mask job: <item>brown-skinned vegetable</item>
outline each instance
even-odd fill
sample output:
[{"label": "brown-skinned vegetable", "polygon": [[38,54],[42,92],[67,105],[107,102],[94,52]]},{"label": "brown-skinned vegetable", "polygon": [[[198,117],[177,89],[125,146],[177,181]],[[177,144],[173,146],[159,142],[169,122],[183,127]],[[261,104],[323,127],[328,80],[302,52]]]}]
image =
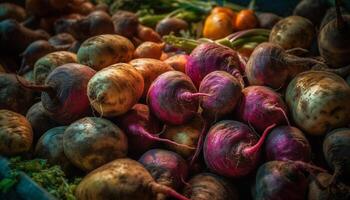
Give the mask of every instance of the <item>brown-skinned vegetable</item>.
[{"label": "brown-skinned vegetable", "polygon": [[293,15],[301,16],[306,18],[310,20],[315,25],[321,24],[320,23],[321,21],[323,16],[325,15],[327,8],[326,2],[322,0],[303,0],[294,8]]},{"label": "brown-skinned vegetable", "polygon": [[131,12],[120,10],[119,10],[113,14],[112,19],[114,25],[114,29],[116,34],[121,35],[128,38],[131,38],[136,35],[139,24],[138,18],[136,14]]},{"label": "brown-skinned vegetable", "polygon": [[181,19],[175,18],[166,18],[160,21],[159,21],[155,29],[157,33],[159,33],[161,36],[170,34],[172,32],[176,34],[179,33],[180,30],[184,30],[188,28],[188,23],[185,21]]},{"label": "brown-skinned vegetable", "polygon": [[0,21],[6,19],[12,19],[16,20],[20,22],[24,20],[25,20],[26,16],[26,11],[21,7],[15,4],[11,3],[0,3]]},{"label": "brown-skinned vegetable", "polygon": [[137,47],[134,53],[134,57],[137,58],[147,58],[160,59],[162,55],[162,51],[165,45],[165,43],[158,43],[146,41],[147,42],[144,42]]}]

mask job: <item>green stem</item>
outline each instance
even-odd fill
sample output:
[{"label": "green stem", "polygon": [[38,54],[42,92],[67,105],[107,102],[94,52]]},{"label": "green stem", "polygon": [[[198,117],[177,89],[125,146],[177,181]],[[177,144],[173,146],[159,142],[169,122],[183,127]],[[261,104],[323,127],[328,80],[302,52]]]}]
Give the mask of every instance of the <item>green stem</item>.
[{"label": "green stem", "polygon": [[260,36],[255,36],[243,38],[238,39],[233,42],[231,42],[231,47],[236,48],[242,46],[247,43],[255,42],[260,43],[268,41],[268,37],[259,35]]},{"label": "green stem", "polygon": [[167,43],[172,45],[173,46],[181,49],[184,50],[189,53],[200,44],[202,43],[196,40],[179,37],[177,37],[173,35],[168,35],[163,37],[163,41]]},{"label": "green stem", "polygon": [[156,24],[167,16],[167,14],[161,14],[157,15],[146,15],[142,17],[139,17],[139,22],[144,25],[151,27],[157,26],[156,25]]}]

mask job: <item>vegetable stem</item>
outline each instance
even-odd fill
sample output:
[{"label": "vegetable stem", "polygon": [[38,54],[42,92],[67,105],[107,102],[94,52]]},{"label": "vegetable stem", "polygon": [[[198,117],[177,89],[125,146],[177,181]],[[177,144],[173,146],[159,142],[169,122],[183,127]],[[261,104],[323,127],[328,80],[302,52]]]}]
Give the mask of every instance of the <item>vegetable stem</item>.
[{"label": "vegetable stem", "polygon": [[256,144],[250,147],[245,148],[242,152],[243,156],[247,157],[251,157],[259,151],[265,140],[265,139],[270,132],[270,130],[274,128],[276,125],[277,124],[273,124],[271,125],[265,129],[265,130],[259,140]]},{"label": "vegetable stem", "polygon": [[337,27],[340,31],[340,29],[344,29],[346,25],[346,23],[342,15],[340,7],[341,1],[342,0],[335,0],[336,5],[336,9],[337,23]]},{"label": "vegetable stem", "polygon": [[54,98],[56,96],[56,92],[52,86],[46,85],[38,85],[32,84],[27,81],[24,81],[20,79],[18,75],[16,75],[16,78],[18,82],[22,87],[35,91],[44,92],[48,93],[50,97]]}]

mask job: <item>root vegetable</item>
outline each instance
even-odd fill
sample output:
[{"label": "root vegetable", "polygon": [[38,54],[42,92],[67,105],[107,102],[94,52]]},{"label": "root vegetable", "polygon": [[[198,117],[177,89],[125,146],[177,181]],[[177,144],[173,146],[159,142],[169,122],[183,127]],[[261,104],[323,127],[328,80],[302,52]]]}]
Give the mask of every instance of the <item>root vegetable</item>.
[{"label": "root vegetable", "polygon": [[203,29],[203,35],[205,38],[214,39],[212,40],[224,38],[229,35],[234,31],[233,26],[233,20],[231,16],[225,13],[221,12],[217,13],[213,13],[208,16],[205,21]]},{"label": "root vegetable", "polygon": [[125,37],[130,38],[134,37],[137,33],[137,31],[139,24],[138,18],[136,14],[131,12],[120,10],[119,10],[113,14],[112,19],[114,25],[114,29],[116,34],[121,35]]},{"label": "root vegetable", "polygon": [[27,152],[30,150],[32,144],[33,138],[33,134],[31,126],[27,119],[23,116],[17,113],[13,112],[9,110],[1,109],[0,112],[0,154],[7,156],[12,156]]},{"label": "root vegetable", "polygon": [[7,19],[13,19],[20,22],[24,20],[25,20],[26,16],[26,11],[21,7],[15,4],[11,3],[0,3],[0,21]]},{"label": "root vegetable", "polygon": [[143,92],[144,88],[144,80],[140,72],[137,71],[132,65],[124,63],[118,63],[120,64],[115,64],[101,70],[102,71],[97,72],[95,76],[90,79],[88,86],[88,94],[89,100],[94,109],[98,112],[103,116],[116,116],[124,114],[138,102]]},{"label": "root vegetable", "polygon": [[151,28],[141,25],[139,25],[137,31],[137,37],[141,39],[143,41],[159,42],[163,41],[161,39],[161,37],[156,31]]},{"label": "root vegetable", "polygon": [[[330,8],[329,8],[323,18],[320,26],[320,30],[331,21],[337,18],[337,16],[336,7],[332,7]],[[342,14],[350,14],[344,7],[340,6],[340,10]]]},{"label": "root vegetable", "polygon": [[171,56],[165,60],[163,61],[168,64],[174,69],[177,71],[179,71],[185,73],[185,69],[188,58],[188,55],[179,54],[177,55]]},{"label": "root vegetable", "polygon": [[283,18],[273,13],[261,13],[257,15],[259,23],[259,25],[261,28],[272,29],[275,24]]},{"label": "root vegetable", "polygon": [[292,117],[296,125],[307,134],[314,135],[324,135],[327,131],[335,128],[342,127],[350,123],[350,104],[345,102],[350,102],[350,87],[342,78],[332,73],[319,71],[309,71],[297,75],[289,84],[286,91],[286,102],[289,108]]},{"label": "root vegetable", "polygon": [[245,30],[256,28],[258,25],[258,20],[256,16],[254,11],[249,9],[244,9],[238,12],[236,17],[234,20],[234,27],[235,29],[240,31]]},{"label": "root vegetable", "polygon": [[88,39],[82,43],[78,51],[77,55],[79,63],[87,65],[96,70],[100,70],[106,67],[116,63],[125,62],[129,62],[132,58],[134,50],[134,46],[127,38],[117,35],[100,35]]},{"label": "root vegetable", "polygon": [[128,148],[127,137],[121,129],[111,122],[103,118],[87,117],[76,121],[67,127],[68,128],[64,131],[63,142],[64,153],[71,162],[77,167],[88,172],[93,170],[107,163],[116,159],[126,157]]},{"label": "root vegetable", "polygon": [[151,200],[156,199],[157,194],[161,193],[175,198],[181,200],[189,200],[172,189],[166,186],[161,185],[155,182],[154,180],[147,170],[139,163],[130,159],[118,159],[93,171],[89,174],[81,181],[76,190],[76,196],[78,200],[101,200],[108,199],[131,200],[129,199],[138,200]]},{"label": "root vegetable", "polygon": [[326,2],[322,0],[303,0],[294,8],[293,15],[301,16],[306,18],[310,20],[315,26],[319,25],[322,19],[326,12],[327,8]]},{"label": "root vegetable", "polygon": [[72,46],[74,42],[76,42],[75,38],[70,34],[68,33],[59,33],[61,34],[56,34],[56,35],[49,38],[48,42],[52,45],[56,47],[68,46]]},{"label": "root vegetable", "polygon": [[173,32],[173,33],[177,34],[182,30],[184,30],[188,28],[188,23],[185,21],[181,19],[177,18],[166,18],[158,22],[155,29],[157,33],[159,33],[161,36],[166,35],[167,35]]},{"label": "root vegetable", "polygon": [[156,43],[147,41],[139,45],[136,49],[134,53],[134,57],[137,58],[147,58],[160,59],[162,55],[162,51],[164,47],[165,44],[163,43]]}]

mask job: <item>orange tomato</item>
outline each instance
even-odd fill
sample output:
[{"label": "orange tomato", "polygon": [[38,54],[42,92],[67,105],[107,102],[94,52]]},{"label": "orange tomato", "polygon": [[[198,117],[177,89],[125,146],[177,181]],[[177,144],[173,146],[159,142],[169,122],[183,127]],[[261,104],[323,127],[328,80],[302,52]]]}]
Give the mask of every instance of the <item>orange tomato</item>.
[{"label": "orange tomato", "polygon": [[228,14],[221,12],[217,13],[214,13],[209,15],[206,19],[204,25],[203,32],[203,36],[207,38],[215,40],[215,39],[219,39],[227,36],[233,32],[232,19]]},{"label": "orange tomato", "polygon": [[256,16],[254,11],[252,10],[241,10],[237,15],[235,21],[235,29],[241,31],[241,30],[245,30],[255,28],[258,26],[258,20]]}]

